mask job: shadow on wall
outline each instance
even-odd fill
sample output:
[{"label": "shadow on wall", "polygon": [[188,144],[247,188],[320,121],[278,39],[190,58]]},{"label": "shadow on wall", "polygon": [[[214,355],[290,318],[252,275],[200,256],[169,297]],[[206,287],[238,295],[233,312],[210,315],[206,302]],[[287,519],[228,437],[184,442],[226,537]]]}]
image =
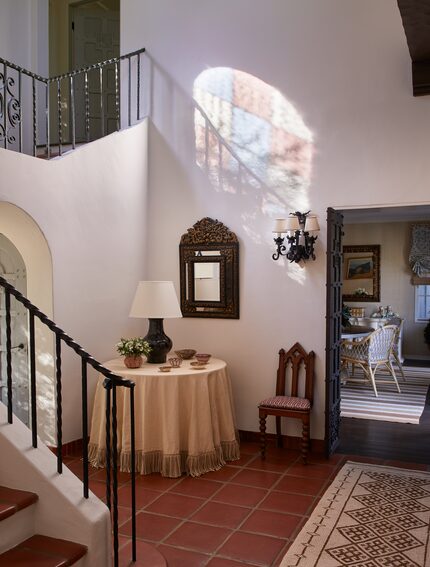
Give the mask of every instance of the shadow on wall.
[{"label": "shadow on wall", "polygon": [[[294,106],[275,88],[248,73],[224,67],[205,70],[194,80],[193,99],[146,51],[144,73],[147,91],[144,100],[145,113],[150,116],[154,124],[181,164],[186,175],[194,175],[199,192],[202,185],[202,173],[216,194],[211,197],[211,210],[217,210],[215,203],[219,205],[218,214],[226,210],[226,217],[232,211],[239,212],[242,230],[250,240],[271,249],[273,244],[267,225],[268,219],[297,210],[307,210],[309,206],[309,190],[314,149],[313,135]],[[289,264],[288,276],[302,284],[305,276],[299,266]]]}]

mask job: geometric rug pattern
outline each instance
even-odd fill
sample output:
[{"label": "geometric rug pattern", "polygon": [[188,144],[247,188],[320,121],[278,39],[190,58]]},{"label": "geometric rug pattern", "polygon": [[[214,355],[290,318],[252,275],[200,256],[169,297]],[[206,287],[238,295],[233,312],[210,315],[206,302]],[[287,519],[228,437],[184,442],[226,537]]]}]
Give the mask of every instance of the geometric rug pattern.
[{"label": "geometric rug pattern", "polygon": [[348,462],[341,470],[322,498],[309,519],[281,562],[280,567],[337,567],[341,566],[360,567],[430,567],[430,473],[360,463]]},{"label": "geometric rug pattern", "polygon": [[[430,375],[428,369],[424,372],[404,367],[406,382],[399,379],[400,393],[398,392],[393,380],[389,381],[387,377],[377,374],[376,381],[378,397],[374,395],[370,382],[348,381],[341,386],[341,416],[362,419],[378,420],[405,423],[419,424],[420,418],[423,412],[430,381]],[[363,375],[361,371],[356,369],[355,377],[360,380]]]}]

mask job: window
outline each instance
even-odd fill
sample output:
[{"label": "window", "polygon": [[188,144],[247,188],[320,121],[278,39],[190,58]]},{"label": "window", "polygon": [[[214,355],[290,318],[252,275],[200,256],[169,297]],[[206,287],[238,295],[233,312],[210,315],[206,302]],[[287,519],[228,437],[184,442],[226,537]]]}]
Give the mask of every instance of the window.
[{"label": "window", "polygon": [[427,322],[430,318],[430,285],[415,285],[415,322]]}]

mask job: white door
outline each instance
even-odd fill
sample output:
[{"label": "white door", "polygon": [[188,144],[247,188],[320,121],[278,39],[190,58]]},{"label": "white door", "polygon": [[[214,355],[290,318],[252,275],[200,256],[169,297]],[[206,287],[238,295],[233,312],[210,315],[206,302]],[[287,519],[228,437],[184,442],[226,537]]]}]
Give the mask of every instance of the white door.
[{"label": "white door", "polygon": [[[91,2],[72,8],[72,65],[74,70],[120,56],[120,12],[107,7],[101,2]],[[96,139],[117,130],[117,122],[115,88],[115,65],[109,65],[103,72],[103,94],[101,98],[99,69],[88,72],[89,100],[89,122],[90,140]],[[84,79],[82,75],[75,78],[76,141],[86,141],[85,118],[85,102]],[[103,104],[104,128],[102,130],[102,113],[101,103]]]},{"label": "white door", "polygon": [[[27,312],[24,306],[11,295],[11,320],[12,342],[12,380],[13,410],[15,415],[28,426],[29,423],[29,377],[28,354],[28,321]],[[25,264],[19,252],[10,240],[0,233],[0,275],[24,295],[26,295],[27,285]],[[7,405],[7,399],[6,318],[4,290],[0,286],[0,399]]]}]

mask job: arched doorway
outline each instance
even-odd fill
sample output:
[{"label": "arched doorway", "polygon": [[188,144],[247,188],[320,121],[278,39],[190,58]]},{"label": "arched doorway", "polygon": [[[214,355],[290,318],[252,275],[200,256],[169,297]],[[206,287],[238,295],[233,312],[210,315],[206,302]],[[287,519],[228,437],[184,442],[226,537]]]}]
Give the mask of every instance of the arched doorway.
[{"label": "arched doorway", "polygon": [[[49,317],[53,318],[53,275],[51,253],[47,242],[40,228],[33,218],[20,208],[10,203],[0,201],[0,226],[4,242],[8,241],[9,251],[15,249],[24,264],[26,279],[26,297]],[[36,319],[36,370],[38,421],[38,434],[47,445],[56,445],[55,426],[54,347],[52,333]],[[19,373],[15,371],[22,366],[18,364],[13,371],[14,375],[14,383],[19,381]],[[13,337],[13,347],[20,344],[18,335]]]}]

